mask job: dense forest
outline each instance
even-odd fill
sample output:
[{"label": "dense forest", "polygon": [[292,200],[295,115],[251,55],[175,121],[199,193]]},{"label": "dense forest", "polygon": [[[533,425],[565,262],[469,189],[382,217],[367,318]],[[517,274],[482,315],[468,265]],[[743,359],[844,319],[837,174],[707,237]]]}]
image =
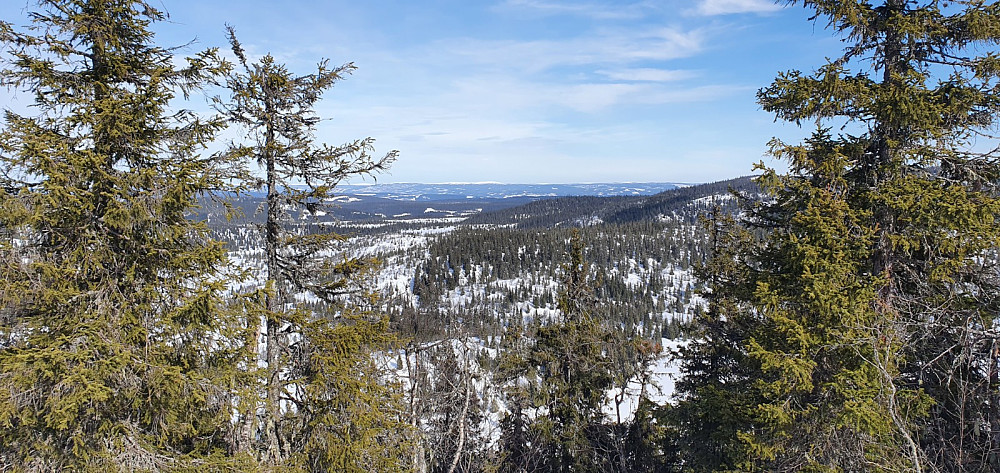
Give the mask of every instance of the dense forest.
[{"label": "dense forest", "polygon": [[648,197],[617,197],[613,198],[585,196],[538,200],[521,206],[475,215],[465,220],[464,224],[513,225],[519,228],[548,228],[556,226],[584,226],[596,223],[623,224],[668,219],[682,221],[689,224],[697,224],[699,218],[708,210],[716,206],[723,210],[731,213],[738,210],[737,201],[729,198],[731,193],[746,194],[750,199],[760,191],[750,177],[740,178],[665,191]]},{"label": "dense forest", "polygon": [[[394,219],[373,210],[355,220],[331,212],[342,181],[382,173],[406,152],[378,152],[370,136],[338,145],[316,142],[317,102],[356,66],[320,60],[315,69],[299,76],[270,54],[249,56],[230,26],[225,54],[213,47],[178,61],[176,47],[158,44],[150,26],[168,19],[158,5],[140,0],[39,0],[22,25],[0,20],[1,83],[32,98],[31,113],[5,110],[0,145],[0,471],[77,471],[752,472],[1000,472],[1000,231],[1000,157],[994,134],[1000,112],[1000,4],[977,0],[789,1],[815,12],[814,21],[841,37],[846,48],[811,72],[783,71],[756,95],[762,108],[779,120],[817,125],[803,143],[770,142],[771,155],[787,163],[787,172],[758,166],[759,175],[638,197],[564,197],[440,218]],[[679,372],[672,393],[662,394],[665,363]],[[246,133],[221,145],[224,132]]]},{"label": "dense forest", "polygon": [[[414,313],[399,313],[414,335],[430,330],[443,333],[448,323],[476,324],[483,327],[478,336],[495,335],[512,313],[525,313],[527,318],[543,321],[556,307],[560,288],[559,277],[567,245],[575,230],[524,231],[498,228],[460,229],[435,239],[428,247],[424,258],[415,265],[411,294],[415,296]],[[695,281],[691,274],[691,261],[700,261],[704,256],[703,239],[689,227],[683,229],[666,227],[662,224],[590,227],[575,231],[587,245],[584,258],[591,270],[602,276],[593,282],[593,292],[598,301],[592,311],[601,319],[652,340],[679,337],[682,322],[689,321],[697,306],[691,303],[695,292]],[[390,308],[408,308],[406,293]]]}]

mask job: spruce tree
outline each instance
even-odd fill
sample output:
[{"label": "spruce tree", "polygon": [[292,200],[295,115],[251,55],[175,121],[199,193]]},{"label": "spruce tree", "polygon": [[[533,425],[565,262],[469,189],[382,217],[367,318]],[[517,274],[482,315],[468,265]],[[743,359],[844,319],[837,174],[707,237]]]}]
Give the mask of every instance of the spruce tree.
[{"label": "spruce tree", "polygon": [[4,44],[2,82],[16,93],[33,97],[33,114],[5,112],[5,127],[0,134],[0,386],[0,469],[7,471],[144,471],[193,468],[209,469],[226,464],[225,427],[230,417],[229,397],[217,374],[227,376],[238,357],[223,340],[238,340],[238,327],[227,323],[223,280],[224,247],[209,238],[205,224],[188,219],[201,194],[224,185],[225,170],[202,150],[224,124],[170,106],[177,99],[184,98],[223,70],[214,50],[203,51],[176,68],[173,50],[155,46],[150,26],[166,15],[148,2],[128,0],[44,0],[30,16],[31,25],[21,28],[0,22],[0,44]]},{"label": "spruce tree", "polygon": [[[377,261],[343,257],[336,246],[345,238],[309,220],[307,216],[321,214],[331,203],[335,186],[348,177],[367,175],[386,169],[396,157],[395,150],[380,157],[373,155],[373,139],[365,138],[338,147],[315,143],[314,132],[320,119],[313,110],[323,93],[356,68],[350,63],[332,69],[324,59],[314,73],[297,77],[269,54],[253,63],[248,60],[231,27],[228,36],[240,66],[226,77],[230,99],[216,98],[216,106],[233,123],[246,129],[250,144],[234,146],[229,153],[256,162],[263,175],[256,181],[265,191],[263,232],[265,263],[261,277],[266,285],[260,329],[261,348],[257,365],[263,367],[252,401],[244,404],[237,448],[254,454],[265,465],[289,465],[311,471],[388,471],[399,468],[404,430],[396,415],[398,396],[384,380],[373,352],[390,347],[387,318],[370,310],[373,305],[362,283]],[[293,297],[297,293],[315,297],[324,303],[320,312],[297,306]],[[347,303],[352,296],[358,304]]]},{"label": "spruce tree", "polygon": [[[570,240],[569,261],[564,265],[562,287],[558,302],[561,319],[537,327],[533,344],[523,353],[522,372],[530,384],[526,392],[519,387],[513,390],[514,409],[504,434],[508,457],[502,466],[502,471],[533,471],[566,472],[606,471],[612,467],[611,446],[604,423],[603,405],[606,393],[612,383],[612,363],[605,351],[605,345],[611,338],[611,333],[594,315],[595,296],[589,271],[589,263],[584,260],[584,245],[578,231],[574,231]],[[523,419],[525,401],[538,415],[533,419]]]},{"label": "spruce tree", "polygon": [[787,121],[818,123],[815,133],[801,145],[772,141],[772,153],[790,164],[787,175],[766,169],[759,182],[772,199],[750,208],[743,226],[763,236],[754,240],[746,230],[729,227],[703,275],[711,287],[711,311],[700,320],[702,340],[688,348],[678,416],[686,432],[681,439],[693,470],[822,471],[981,471],[998,467],[996,372],[997,257],[1000,235],[996,232],[998,164],[989,133],[997,123],[1000,60],[995,52],[975,55],[1000,43],[1000,5],[976,1],[955,2],[890,0],[879,2],[845,1],[798,1],[844,38],[846,50],[811,74],[790,70],[757,95],[764,109]]}]

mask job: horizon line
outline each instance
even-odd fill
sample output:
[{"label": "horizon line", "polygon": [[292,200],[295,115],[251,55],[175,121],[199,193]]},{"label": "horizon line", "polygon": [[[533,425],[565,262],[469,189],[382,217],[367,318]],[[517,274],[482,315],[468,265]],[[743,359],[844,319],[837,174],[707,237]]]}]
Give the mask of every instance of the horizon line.
[{"label": "horizon line", "polygon": [[411,181],[383,182],[377,181],[369,183],[343,183],[337,184],[338,187],[343,186],[363,186],[386,185],[412,184],[429,185],[586,185],[605,184],[609,185],[630,184],[662,184],[691,185],[704,184],[705,182],[654,181],[604,181],[582,182],[510,182],[488,181],[472,181],[466,182],[462,181],[448,182],[425,182]]}]

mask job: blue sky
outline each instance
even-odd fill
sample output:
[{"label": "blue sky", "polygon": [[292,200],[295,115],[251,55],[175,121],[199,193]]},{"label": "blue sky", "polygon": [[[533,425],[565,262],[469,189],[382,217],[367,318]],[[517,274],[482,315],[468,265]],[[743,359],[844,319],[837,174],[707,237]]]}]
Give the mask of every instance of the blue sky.
[{"label": "blue sky", "polygon": [[[220,1],[161,0],[171,20],[156,27],[161,45],[181,44],[197,38],[190,50],[225,45],[224,25],[231,24],[250,55],[272,54],[297,73],[309,73],[321,57],[336,63],[354,61],[359,70],[328,92],[318,109],[323,118],[318,138],[332,144],[366,136],[376,137],[379,150],[399,149],[400,159],[379,182],[705,182],[749,174],[754,163],[763,159],[767,141],[774,136],[793,141],[810,132],[776,122],[755,103],[756,90],[769,84],[779,70],[811,70],[841,50],[842,44],[820,25],[807,21],[809,12],[800,7],[778,7],[769,0],[597,1],[540,0],[332,1],[269,0]],[[1,18],[23,25],[23,2],[11,0],[0,6]]]}]

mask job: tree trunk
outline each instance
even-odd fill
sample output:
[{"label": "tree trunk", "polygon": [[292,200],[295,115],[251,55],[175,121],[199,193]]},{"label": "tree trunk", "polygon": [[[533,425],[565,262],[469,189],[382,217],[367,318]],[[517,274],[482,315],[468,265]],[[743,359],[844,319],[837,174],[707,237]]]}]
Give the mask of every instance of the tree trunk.
[{"label": "tree trunk", "polygon": [[[465,369],[463,375],[465,383],[464,404],[458,420],[458,433],[459,437],[454,456],[447,473],[454,473],[460,460],[466,438],[466,421],[471,401],[472,392],[471,391],[471,374],[469,370],[468,360],[469,354],[466,344],[466,352],[464,358],[464,363]],[[463,344],[466,342],[463,339]]]},{"label": "tree trunk", "polygon": [[[278,249],[280,237],[280,211],[281,197],[277,184],[275,146],[275,131],[272,123],[268,123],[266,131],[265,152],[267,196],[267,219],[265,225],[265,242],[267,279],[272,285],[272,292],[266,295],[266,316],[264,325],[265,341],[264,360],[266,367],[265,393],[264,456],[265,463],[275,465],[282,461],[282,453],[279,429],[281,413],[281,368],[280,364],[281,350],[279,337],[280,321],[275,317],[281,310],[284,303],[285,293],[278,260]],[[272,94],[265,89],[265,109],[268,119],[274,115],[270,102]]]},{"label": "tree trunk", "polygon": [[992,471],[1000,471],[1000,365],[1000,342],[995,337],[992,341],[990,353],[989,390],[989,408],[987,412],[990,432],[989,435],[990,446],[987,461]]}]

